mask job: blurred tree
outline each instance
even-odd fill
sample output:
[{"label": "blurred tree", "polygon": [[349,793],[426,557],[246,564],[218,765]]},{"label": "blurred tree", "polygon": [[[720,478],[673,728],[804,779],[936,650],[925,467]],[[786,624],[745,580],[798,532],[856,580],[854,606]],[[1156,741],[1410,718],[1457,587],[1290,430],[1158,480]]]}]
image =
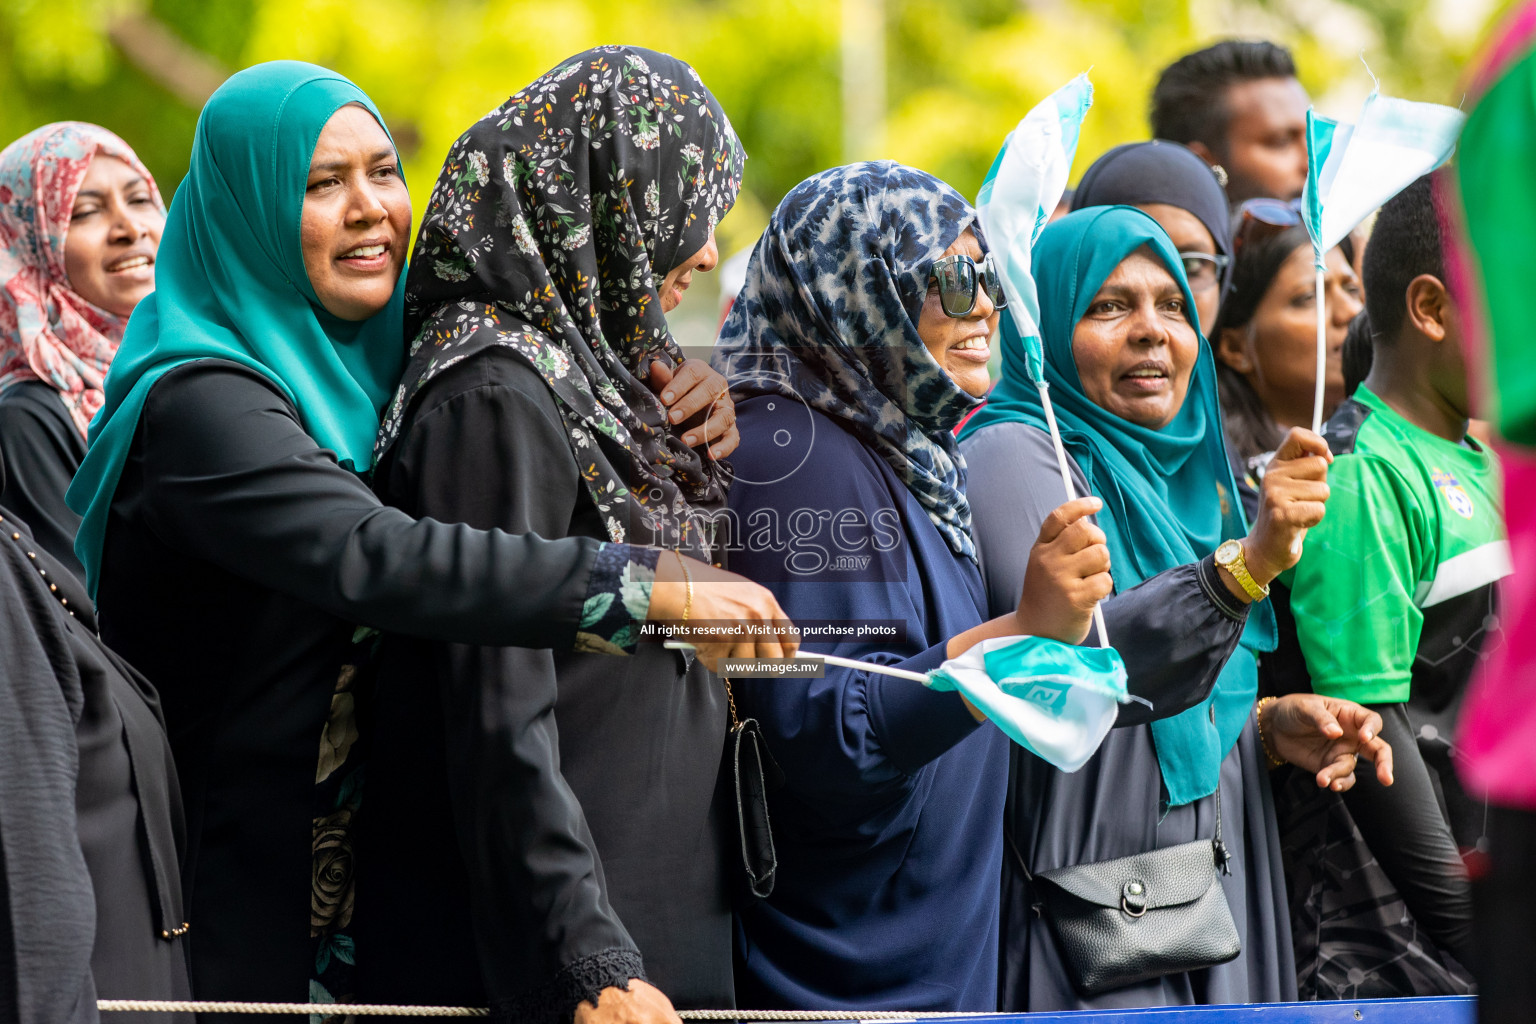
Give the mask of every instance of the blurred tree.
[{"label": "blurred tree", "polygon": [[[424,204],[446,149],[471,122],[569,53],[600,42],[626,41],[671,52],[693,63],[729,112],[751,155],[741,209],[721,227],[726,252],[751,243],[777,199],[798,180],[842,159],[839,10],[825,0],[371,0],[0,0],[0,135],[8,139],[49,120],[80,118],[105,124],[134,144],[169,193],[183,174],[200,98],[229,70],[280,57],[312,60],[346,73],[375,98],[398,138],[417,207]],[[972,195],[1002,138],[1033,103],[1077,73],[1091,67],[1097,95],[1079,150],[1077,173],[1105,148],[1146,135],[1146,99],[1160,67],[1240,25],[1244,34],[1273,36],[1295,47],[1306,85],[1322,103],[1340,82],[1362,95],[1368,82],[1351,46],[1362,49],[1386,91],[1414,98],[1453,102],[1458,69],[1475,41],[1474,33],[1444,29],[1445,0],[1193,0],[1156,4],[1135,0],[884,0],[887,115],[883,155],[924,167]],[[1457,0],[1496,14],[1510,0]]]}]

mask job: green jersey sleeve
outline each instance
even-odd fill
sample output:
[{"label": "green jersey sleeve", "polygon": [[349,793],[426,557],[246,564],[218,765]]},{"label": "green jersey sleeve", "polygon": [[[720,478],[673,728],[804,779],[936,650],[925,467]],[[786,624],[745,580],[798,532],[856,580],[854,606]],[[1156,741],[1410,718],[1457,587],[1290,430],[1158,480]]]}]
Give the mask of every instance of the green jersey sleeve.
[{"label": "green jersey sleeve", "polygon": [[1329,471],[1330,494],[1323,522],[1308,532],[1302,557],[1287,579],[1298,637],[1315,693],[1367,703],[1405,702],[1424,618],[1414,601],[1427,548],[1429,524],[1417,496],[1399,472],[1382,459],[1365,453],[1337,457]]}]

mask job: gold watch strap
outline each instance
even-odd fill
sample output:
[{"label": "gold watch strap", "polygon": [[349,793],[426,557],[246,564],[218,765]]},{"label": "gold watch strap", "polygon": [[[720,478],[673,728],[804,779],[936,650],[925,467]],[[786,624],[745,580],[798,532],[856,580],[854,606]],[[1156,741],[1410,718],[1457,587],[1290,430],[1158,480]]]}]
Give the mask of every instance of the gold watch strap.
[{"label": "gold watch strap", "polygon": [[1244,553],[1239,543],[1234,559],[1225,563],[1225,567],[1248,595],[1252,601],[1257,602],[1264,600],[1269,594],[1269,588],[1265,586],[1261,587],[1253,578],[1247,568]]}]

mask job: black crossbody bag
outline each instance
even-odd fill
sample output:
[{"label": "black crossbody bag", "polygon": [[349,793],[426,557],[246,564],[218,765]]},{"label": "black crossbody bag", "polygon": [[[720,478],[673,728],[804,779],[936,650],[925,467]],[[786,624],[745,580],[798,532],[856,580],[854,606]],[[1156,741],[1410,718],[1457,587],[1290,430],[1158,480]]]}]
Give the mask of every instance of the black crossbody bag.
[{"label": "black crossbody bag", "polygon": [[1232,961],[1241,953],[1241,940],[1217,873],[1230,874],[1230,855],[1221,838],[1221,798],[1218,786],[1216,831],[1213,840],[1200,840],[1125,857],[1031,873],[1010,834],[1004,833],[1010,850],[1035,894],[1032,909],[1049,923],[1076,990],[1089,997],[1157,977],[1203,969]]}]

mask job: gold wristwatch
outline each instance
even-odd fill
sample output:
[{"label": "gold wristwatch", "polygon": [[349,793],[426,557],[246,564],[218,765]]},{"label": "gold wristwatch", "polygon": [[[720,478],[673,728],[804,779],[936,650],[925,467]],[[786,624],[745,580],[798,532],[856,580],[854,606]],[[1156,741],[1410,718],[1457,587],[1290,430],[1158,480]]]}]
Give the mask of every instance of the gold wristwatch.
[{"label": "gold wristwatch", "polygon": [[1259,586],[1249,572],[1247,566],[1241,541],[1234,539],[1230,539],[1223,542],[1214,552],[1214,560],[1217,565],[1227,570],[1254,602],[1263,601],[1269,594],[1269,586]]}]

